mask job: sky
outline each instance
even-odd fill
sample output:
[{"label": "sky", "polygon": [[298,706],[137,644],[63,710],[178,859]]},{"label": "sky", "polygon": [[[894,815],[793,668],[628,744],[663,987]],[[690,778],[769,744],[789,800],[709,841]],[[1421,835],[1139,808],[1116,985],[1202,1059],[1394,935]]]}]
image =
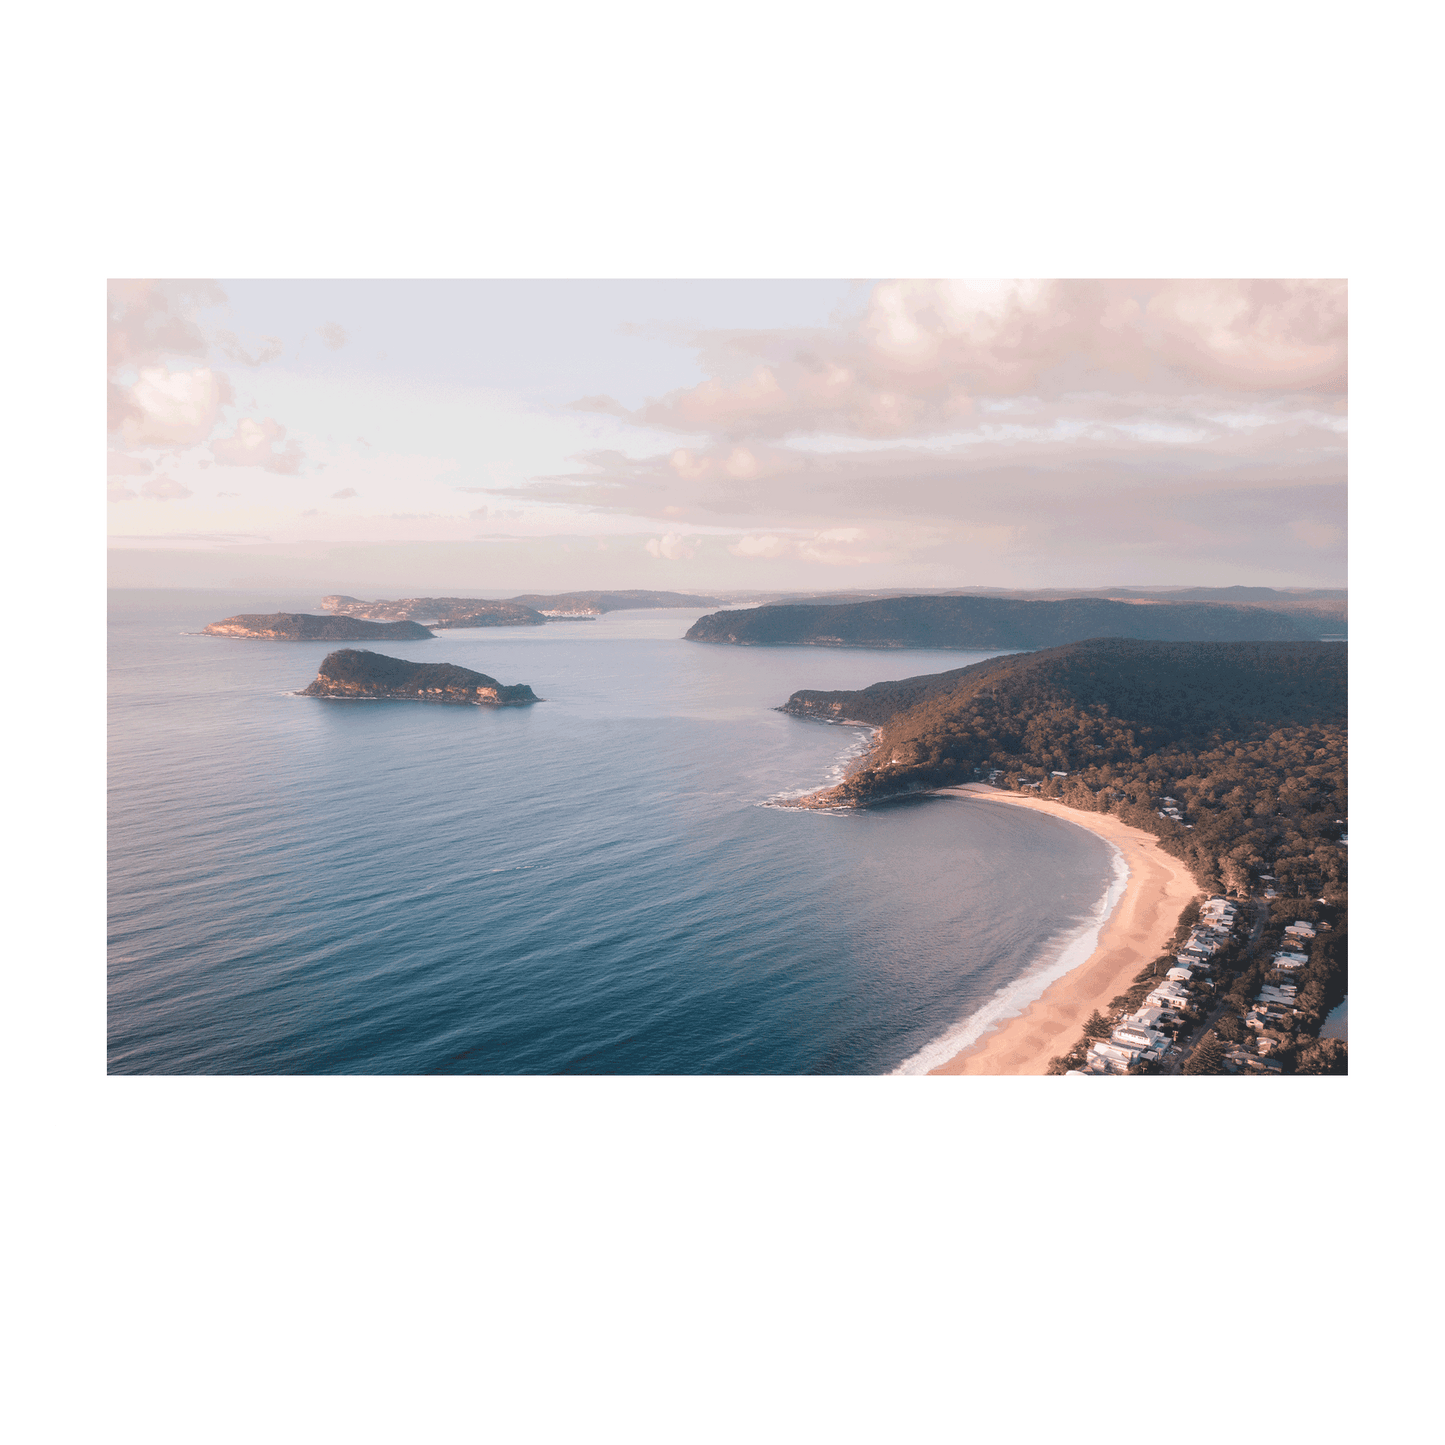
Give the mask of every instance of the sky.
[{"label": "sky", "polygon": [[442,281],[114,281],[108,285],[108,480],[111,583],[122,586],[297,586],[352,594],[547,591],[603,586],[711,590],[805,590],[890,587],[1345,586],[1346,575],[1346,289],[1344,281]]}]

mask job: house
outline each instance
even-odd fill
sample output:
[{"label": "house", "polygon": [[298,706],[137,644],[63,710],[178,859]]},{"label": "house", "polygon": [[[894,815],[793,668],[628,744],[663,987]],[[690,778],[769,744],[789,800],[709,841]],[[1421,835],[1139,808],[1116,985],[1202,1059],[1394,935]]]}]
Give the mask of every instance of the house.
[{"label": "house", "polygon": [[1126,1024],[1115,1029],[1111,1037],[1112,1041],[1128,1047],[1139,1047],[1152,1051],[1163,1052],[1171,1046],[1171,1040],[1162,1032],[1139,1025]]},{"label": "house", "polygon": [[1257,1002],[1278,1004],[1282,1006],[1294,1007],[1297,990],[1292,986],[1286,986],[1278,987],[1270,985],[1264,985],[1256,998]]},{"label": "house", "polygon": [[1171,980],[1158,986],[1147,995],[1146,1001],[1149,1005],[1163,1009],[1189,1007],[1191,997],[1179,982]]},{"label": "house", "polygon": [[1300,938],[1308,938],[1313,939],[1317,935],[1313,924],[1304,921],[1297,921],[1285,928],[1284,933]]},{"label": "house", "polygon": [[1122,1073],[1146,1051],[1141,1048],[1117,1043],[1110,1040],[1094,1040],[1090,1047],[1090,1053],[1095,1060],[1102,1064],[1112,1073]]},{"label": "house", "polygon": [[1281,951],[1273,955],[1271,962],[1273,969],[1287,971],[1306,966],[1310,960],[1306,955],[1296,952]]},{"label": "house", "polygon": [[1145,1007],[1138,1008],[1133,1014],[1128,1015],[1124,1021],[1128,1024],[1142,1027],[1149,1030],[1156,1029],[1165,1011],[1162,1007]]},{"label": "house", "polygon": [[1175,980],[1186,982],[1193,978],[1193,974],[1190,968],[1182,966],[1175,966],[1166,972],[1166,979]]}]

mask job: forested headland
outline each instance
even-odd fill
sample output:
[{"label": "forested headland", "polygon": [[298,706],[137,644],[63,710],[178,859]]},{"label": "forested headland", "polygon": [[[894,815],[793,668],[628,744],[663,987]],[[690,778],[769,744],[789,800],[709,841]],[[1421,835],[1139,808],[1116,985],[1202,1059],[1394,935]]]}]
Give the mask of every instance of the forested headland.
[{"label": "forested headland", "polygon": [[736,645],[863,646],[885,648],[966,648],[979,650],[1051,647],[1092,638],[1114,637],[1170,641],[1275,641],[1317,639],[1346,625],[1302,610],[1233,603],[1116,600],[1096,597],[1032,600],[978,596],[908,596],[829,605],[779,604],[718,612],[700,618],[686,634],[688,640]]},{"label": "forested headland", "polygon": [[[797,692],[782,710],[799,715],[880,725],[875,747],[843,783],[814,800],[846,807],[916,790],[993,778],[996,786],[1031,790],[1084,810],[1109,812],[1157,836],[1165,850],[1185,860],[1203,885],[1247,889],[1252,877],[1274,874],[1280,892],[1341,895],[1345,890],[1346,746],[1347,647],[1339,643],[1178,643],[1101,639],[987,661],[941,674],[911,678],[850,692]],[[1162,800],[1170,798],[1180,817],[1161,816]]]}]

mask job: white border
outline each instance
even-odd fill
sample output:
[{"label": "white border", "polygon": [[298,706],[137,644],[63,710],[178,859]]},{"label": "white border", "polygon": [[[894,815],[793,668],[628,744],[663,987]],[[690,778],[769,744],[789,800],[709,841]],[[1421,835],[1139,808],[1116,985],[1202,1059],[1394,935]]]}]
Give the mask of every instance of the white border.
[{"label": "white border", "polygon": [[565,231],[272,231],[58,231],[53,238],[53,520],[56,542],[53,614],[68,678],[103,675],[105,666],[104,339],[105,281],[109,276],[384,277],[791,277],[838,276],[1345,277],[1350,283],[1350,631],[1361,644],[1351,658],[1350,701],[1354,756],[1368,761],[1350,820],[1354,948],[1348,1077],[1267,1079],[713,1078],[108,1077],[105,1073],[105,718],[100,709],[55,696],[52,1124],[59,1129],[409,1129],[673,1127],[788,1129],[1394,1129],[1396,1100],[1394,625],[1396,472],[1396,239],[1390,231]]}]

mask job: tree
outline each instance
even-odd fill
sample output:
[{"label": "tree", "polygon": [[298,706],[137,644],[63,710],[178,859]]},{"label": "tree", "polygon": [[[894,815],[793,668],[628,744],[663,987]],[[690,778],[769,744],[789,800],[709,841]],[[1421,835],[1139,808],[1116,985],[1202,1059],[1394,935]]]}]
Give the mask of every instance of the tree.
[{"label": "tree", "polygon": [[1211,1031],[1200,1043],[1184,1066],[1182,1072],[1187,1075],[1206,1074],[1217,1074],[1221,1072],[1224,1059],[1224,1048]]},{"label": "tree", "polygon": [[1086,1022],[1083,1031],[1086,1037],[1093,1039],[1103,1039],[1109,1037],[1112,1031],[1112,1024],[1100,1014],[1096,1007]]},{"label": "tree", "polygon": [[1321,1039],[1300,1049],[1296,1065],[1296,1073],[1320,1075],[1326,1074],[1341,1075],[1348,1074],[1346,1042],[1335,1039]]},{"label": "tree", "polygon": [[1231,1043],[1241,1043],[1244,1033],[1244,1026],[1239,1018],[1231,1014],[1225,1014],[1219,1021],[1216,1027],[1217,1034],[1223,1039]]}]

